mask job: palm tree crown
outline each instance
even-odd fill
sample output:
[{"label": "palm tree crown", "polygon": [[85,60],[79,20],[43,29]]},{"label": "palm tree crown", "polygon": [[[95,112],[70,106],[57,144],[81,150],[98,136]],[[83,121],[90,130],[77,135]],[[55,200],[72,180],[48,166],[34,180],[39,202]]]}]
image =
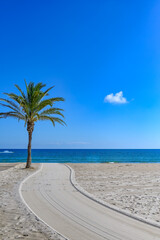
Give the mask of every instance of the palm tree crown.
[{"label": "palm tree crown", "polygon": [[[34,129],[34,124],[39,120],[47,120],[51,121],[54,126],[56,122],[60,124],[65,125],[65,123],[62,118],[64,118],[64,115],[62,113],[63,109],[53,107],[53,104],[60,101],[64,101],[64,98],[60,97],[52,98],[44,98],[47,97],[49,92],[53,87],[51,87],[44,91],[42,90],[46,85],[42,83],[35,84],[31,81],[28,85],[25,80],[26,89],[26,93],[24,93],[18,85],[14,86],[19,90],[20,94],[21,95],[19,95],[12,93],[3,93],[8,96],[8,99],[2,98],[0,98],[0,105],[10,109],[9,110],[8,112],[1,112],[0,114],[0,118],[5,118],[10,117],[15,118],[19,120],[24,120],[25,124],[26,127],[27,124],[27,130],[29,135],[29,139],[30,149],[31,150],[31,147],[32,133]],[[30,156],[29,155],[28,160],[30,160],[30,164],[27,164],[29,168],[31,164],[31,156]]]},{"label": "palm tree crown", "polygon": [[[10,108],[12,111],[1,113],[0,114],[0,118],[4,118],[9,117],[17,118],[19,120],[24,120],[26,125],[28,122],[33,123],[39,120],[50,120],[53,124],[55,127],[55,122],[57,122],[63,125],[66,123],[61,119],[57,117],[55,117],[55,115],[59,115],[64,118],[64,115],[60,112],[64,110],[59,108],[54,108],[52,107],[55,102],[60,101],[64,101],[64,98],[60,97],[54,98],[44,99],[44,97],[48,96],[48,92],[54,87],[51,87],[45,91],[41,90],[47,85],[40,83],[36,84],[35,86],[33,82],[29,82],[28,86],[26,82],[26,95],[17,84],[15,86],[19,91],[21,95],[17,95],[13,93],[7,94],[9,93],[3,93],[6,95],[11,99],[8,99],[0,98],[0,105]],[[44,110],[45,107],[49,107],[49,108]],[[6,103],[2,103],[2,101],[4,102]]]}]

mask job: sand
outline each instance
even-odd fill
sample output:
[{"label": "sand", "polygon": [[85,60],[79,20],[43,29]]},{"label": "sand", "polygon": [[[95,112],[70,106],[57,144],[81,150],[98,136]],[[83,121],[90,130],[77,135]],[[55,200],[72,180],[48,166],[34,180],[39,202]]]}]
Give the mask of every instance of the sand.
[{"label": "sand", "polygon": [[13,167],[21,163],[0,163],[0,171],[3,171]]},{"label": "sand", "polygon": [[72,186],[70,175],[70,169],[65,164],[51,163],[44,163],[40,171],[36,174],[31,176],[22,186],[22,190],[21,192],[23,197],[31,209],[34,211],[37,216],[59,232],[68,239],[73,240],[102,240],[106,239],[111,240],[160,240],[160,229],[152,226],[119,213],[101,205],[80,193],[77,189]]},{"label": "sand", "polygon": [[[52,239],[53,240],[59,240],[63,238],[61,238],[49,228],[37,219],[25,206],[22,202],[20,198],[18,190],[20,182],[26,177],[30,174],[34,172],[40,165],[33,165],[34,169],[28,170],[24,169],[25,164],[21,164],[8,169],[4,171],[0,171],[0,240],[15,239],[37,240],[41,239],[46,240]],[[6,168],[2,163],[4,169]]]},{"label": "sand", "polygon": [[157,225],[160,221],[160,164],[116,164],[106,163],[104,164],[69,164],[75,171],[75,175],[77,183],[88,192],[94,195],[98,198],[113,206],[115,206],[121,209],[126,212],[130,213],[134,215],[142,218],[148,221],[155,222]]},{"label": "sand", "polygon": [[[148,221],[151,221],[160,224],[160,164],[119,164],[115,163],[113,164],[106,163],[102,164],[68,164],[75,170],[76,176],[76,180],[84,189],[98,198],[113,206],[117,207],[127,212],[140,217]],[[0,171],[0,240],[15,239],[25,239],[34,240],[42,239],[46,240],[52,239],[57,240],[62,239],[59,235],[54,232],[35,217],[22,202],[19,195],[18,189],[21,181],[36,170],[40,165],[33,165],[34,169],[28,170],[24,169],[25,164],[21,164],[11,168],[8,168],[4,171]]]}]

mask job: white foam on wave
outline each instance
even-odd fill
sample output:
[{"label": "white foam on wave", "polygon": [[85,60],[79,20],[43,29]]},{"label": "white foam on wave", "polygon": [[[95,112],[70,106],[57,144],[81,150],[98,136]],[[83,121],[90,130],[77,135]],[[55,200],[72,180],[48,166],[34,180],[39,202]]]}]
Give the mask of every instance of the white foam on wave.
[{"label": "white foam on wave", "polygon": [[7,154],[12,153],[14,152],[6,150],[2,152],[0,152],[1,153],[6,153]]}]

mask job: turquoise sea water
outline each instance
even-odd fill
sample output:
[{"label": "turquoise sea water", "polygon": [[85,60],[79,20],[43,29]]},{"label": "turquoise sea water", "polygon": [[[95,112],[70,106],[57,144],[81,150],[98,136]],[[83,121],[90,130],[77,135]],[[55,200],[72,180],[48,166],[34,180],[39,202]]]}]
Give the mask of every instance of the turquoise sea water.
[{"label": "turquoise sea water", "polygon": [[[32,152],[32,158],[33,162],[55,162],[62,163],[66,162],[85,163],[101,163],[106,162],[135,163],[148,162],[160,163],[160,149],[155,150],[142,150],[138,149],[138,150],[134,149],[130,150],[128,149],[124,150],[113,149],[115,150],[105,149],[106,150],[100,149],[95,149],[86,150],[88,149],[82,150],[81,149],[75,150],[68,149],[63,150],[59,149],[58,150],[54,149],[33,149]],[[0,149],[0,162],[25,162],[27,157],[27,150],[21,149],[14,149],[10,150],[4,149]]]}]

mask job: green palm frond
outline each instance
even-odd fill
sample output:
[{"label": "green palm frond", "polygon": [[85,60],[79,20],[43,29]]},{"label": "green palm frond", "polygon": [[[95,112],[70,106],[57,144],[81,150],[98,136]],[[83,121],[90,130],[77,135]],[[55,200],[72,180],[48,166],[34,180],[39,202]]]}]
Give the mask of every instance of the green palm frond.
[{"label": "green palm frond", "polygon": [[19,120],[25,120],[25,117],[21,114],[17,112],[5,112],[3,113],[4,112],[0,113],[0,118],[5,118],[10,117],[17,118]]},{"label": "green palm frond", "polygon": [[19,91],[24,99],[26,98],[25,94],[17,84],[15,84],[15,86]]},{"label": "green palm frond", "polygon": [[38,91],[47,86],[45,85],[47,84],[44,84],[42,82],[38,83],[35,87],[35,91]]},{"label": "green palm frond", "polygon": [[62,116],[64,119],[64,115],[60,112],[64,110],[63,109],[57,108],[50,108],[48,109],[47,109],[40,113],[42,114],[39,115],[45,115],[43,114],[47,115],[45,114],[49,115],[56,114]]},{"label": "green palm frond", "polygon": [[46,107],[50,106],[50,107],[54,106],[52,105],[55,104],[55,103],[60,101],[64,101],[64,98],[52,98],[44,100],[43,100],[37,103],[37,105],[35,105],[34,111],[38,112],[45,108]]},{"label": "green palm frond", "polygon": [[9,108],[13,110],[14,111],[21,113],[20,109],[17,109],[11,106],[6,104],[0,103],[1,106]]},{"label": "green palm frond", "polygon": [[4,102],[10,105],[16,109],[19,109],[19,105],[18,105],[14,102],[11,100],[6,99],[2,98],[0,98],[0,101]]},{"label": "green palm frond", "polygon": [[43,120],[41,121],[47,120],[51,121],[54,126],[55,126],[55,124],[56,122],[62,125],[66,125],[66,124],[63,120],[59,118],[53,117],[46,115],[39,115],[38,121],[39,120]]}]

